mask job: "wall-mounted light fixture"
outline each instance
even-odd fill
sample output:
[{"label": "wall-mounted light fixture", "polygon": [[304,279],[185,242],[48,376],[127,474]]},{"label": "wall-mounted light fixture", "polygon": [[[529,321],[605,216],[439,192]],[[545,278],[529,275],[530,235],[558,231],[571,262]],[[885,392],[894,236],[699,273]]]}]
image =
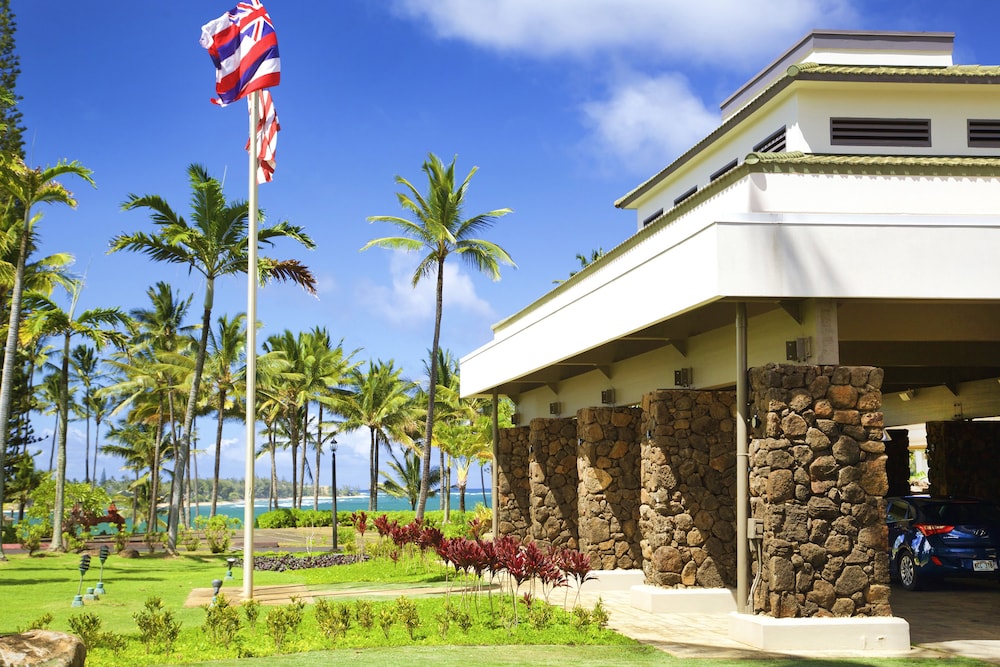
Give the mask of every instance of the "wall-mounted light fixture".
[{"label": "wall-mounted light fixture", "polygon": [[909,389],[900,393],[899,396],[900,399],[905,402],[910,401],[917,396],[917,391],[913,389]]},{"label": "wall-mounted light fixture", "polygon": [[674,370],[674,382],[675,386],[685,387],[689,387],[693,385],[693,368],[682,368]]},{"label": "wall-mounted light fixture", "polygon": [[559,415],[561,412],[561,402],[553,402],[549,404],[549,415]]},{"label": "wall-mounted light fixture", "polygon": [[800,337],[793,340],[785,342],[786,352],[786,360],[791,361],[803,362],[812,356],[811,345],[811,337]]},{"label": "wall-mounted light fixture", "polygon": [[601,391],[601,403],[604,405],[609,405],[614,404],[615,400],[615,389],[607,389]]}]

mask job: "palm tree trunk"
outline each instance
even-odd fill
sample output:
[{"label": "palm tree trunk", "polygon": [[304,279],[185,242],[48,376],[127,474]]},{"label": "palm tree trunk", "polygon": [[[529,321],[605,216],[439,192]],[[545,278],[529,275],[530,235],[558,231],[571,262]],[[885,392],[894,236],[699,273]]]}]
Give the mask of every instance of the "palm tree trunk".
[{"label": "palm tree trunk", "polygon": [[[183,480],[190,449],[191,432],[197,401],[201,378],[207,354],[207,347],[211,324],[211,315],[214,296],[214,279],[210,277],[206,279],[206,291],[201,332],[194,371],[185,414],[182,436],[175,453],[175,465],[174,480]],[[180,513],[182,501],[181,484],[173,484],[171,498],[168,513],[168,536],[167,549],[173,554],[177,555],[177,543]]]},{"label": "palm tree trunk", "polygon": [[435,401],[437,380],[437,364],[443,304],[444,255],[439,255],[437,272],[435,321],[431,354],[431,363],[428,393],[428,405],[425,432],[421,477],[420,492],[416,514],[418,520],[424,517],[430,482],[430,470]]},{"label": "palm tree trunk", "polygon": [[316,464],[314,470],[314,486],[313,509],[318,512],[319,485],[320,487],[319,474],[321,459],[322,433],[322,404],[320,404],[318,410],[317,432],[316,443],[316,454],[315,458]]},{"label": "palm tree trunk", "polygon": [[377,511],[378,461],[378,453],[376,436],[374,427],[370,427],[371,442],[370,447],[370,485],[369,512]]},{"label": "palm tree trunk", "polygon": [[63,518],[65,504],[66,456],[68,425],[68,385],[70,342],[70,334],[66,333],[64,339],[63,357],[59,382],[59,397],[60,425],[57,452],[56,475],[56,486],[53,521],[53,537],[48,551],[60,551],[64,549],[62,540]]},{"label": "palm tree trunk", "polygon": [[[89,409],[85,413],[85,477],[84,482],[92,485],[91,488],[94,486],[91,479],[90,470],[90,426]],[[84,399],[86,402],[87,398],[85,393]]]},{"label": "palm tree trunk", "polygon": [[162,438],[165,432],[165,425],[163,415],[163,399],[161,394],[158,401],[159,407],[157,418],[157,426],[154,444],[154,454],[151,472],[150,489],[150,497],[149,518],[147,522],[146,534],[157,532],[157,502],[159,490],[159,480]]},{"label": "palm tree trunk", "polygon": [[307,404],[303,408],[303,413],[301,423],[301,440],[302,438],[301,461],[298,501],[298,508],[301,509],[304,501],[305,478],[308,442],[308,422],[307,418],[308,410]]},{"label": "palm tree trunk", "polygon": [[221,444],[223,435],[224,415],[225,398],[227,393],[225,387],[220,387],[216,439],[212,485],[210,517],[216,516],[220,472],[221,452]]},{"label": "palm tree trunk", "polygon": [[95,415],[95,437],[93,465],[95,482],[97,477],[97,462],[99,447],[99,440],[101,419]]},{"label": "palm tree trunk", "polygon": [[278,482],[276,468],[276,445],[274,440],[273,430],[270,436],[271,440],[270,447],[270,475],[271,473],[269,496],[269,509],[271,509],[270,502],[273,498],[273,510],[278,508],[277,486]]},{"label": "palm tree trunk", "polygon": [[[12,289],[8,327],[2,371],[0,378],[0,509],[4,502],[5,475],[3,474],[7,444],[7,427],[10,414],[14,376],[17,365],[16,354],[21,314],[25,267],[30,231],[30,205],[26,205],[25,217],[21,231],[19,249]],[[0,542],[0,560],[6,560],[2,545]]]}]

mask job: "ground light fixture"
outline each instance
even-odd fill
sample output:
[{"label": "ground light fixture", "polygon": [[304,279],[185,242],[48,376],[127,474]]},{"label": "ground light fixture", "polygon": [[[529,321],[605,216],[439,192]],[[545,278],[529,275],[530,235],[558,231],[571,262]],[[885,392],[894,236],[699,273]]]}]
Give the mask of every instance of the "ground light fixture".
[{"label": "ground light fixture", "polygon": [[99,577],[99,580],[95,588],[95,593],[98,595],[102,595],[106,594],[103,582],[103,569],[110,552],[107,545],[101,545],[99,552],[99,558],[101,566]]},{"label": "ground light fixture", "polygon": [[221,588],[224,582],[220,579],[214,579],[211,584],[213,589],[213,595],[211,603],[211,606],[215,606]]},{"label": "ground light fixture", "polygon": [[235,557],[227,557],[226,560],[228,566],[227,571],[225,578],[227,580],[233,580],[232,570],[237,560]]},{"label": "ground light fixture", "polygon": [[73,607],[79,607],[84,606],[83,598],[81,594],[83,587],[83,578],[86,572],[89,570],[91,558],[89,554],[83,554],[79,563],[80,579],[78,588],[78,592],[74,598],[72,604]]}]

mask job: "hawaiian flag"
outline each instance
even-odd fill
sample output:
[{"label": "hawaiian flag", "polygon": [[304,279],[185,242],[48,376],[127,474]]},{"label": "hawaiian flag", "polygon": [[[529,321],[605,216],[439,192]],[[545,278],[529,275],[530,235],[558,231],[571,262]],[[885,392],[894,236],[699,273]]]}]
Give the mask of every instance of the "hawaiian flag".
[{"label": "hawaiian flag", "polygon": [[259,0],[249,0],[238,4],[233,9],[203,26],[200,41],[201,45],[207,49],[216,67],[216,90],[219,97],[211,102],[224,106],[238,100],[250,92],[278,85],[280,80],[280,60],[275,32],[269,16]]},{"label": "hawaiian flag", "polygon": [[[256,128],[258,152],[257,184],[269,182],[273,179],[277,140],[277,136],[280,126],[269,90],[265,89],[260,92],[260,115],[258,116]],[[252,97],[248,97],[248,108],[252,115]],[[248,139],[246,150],[250,150],[250,143]]]}]

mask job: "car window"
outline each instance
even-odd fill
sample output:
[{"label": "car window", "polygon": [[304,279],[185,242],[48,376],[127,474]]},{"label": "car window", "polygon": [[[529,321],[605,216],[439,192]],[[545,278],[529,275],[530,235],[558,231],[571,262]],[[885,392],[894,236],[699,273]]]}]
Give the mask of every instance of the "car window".
[{"label": "car window", "polygon": [[971,524],[1000,521],[1000,508],[992,503],[969,501],[930,503],[925,508],[925,513],[929,519],[951,524]]},{"label": "car window", "polygon": [[887,511],[887,523],[893,523],[905,520],[908,518],[908,504],[899,500],[893,500],[888,504]]}]

